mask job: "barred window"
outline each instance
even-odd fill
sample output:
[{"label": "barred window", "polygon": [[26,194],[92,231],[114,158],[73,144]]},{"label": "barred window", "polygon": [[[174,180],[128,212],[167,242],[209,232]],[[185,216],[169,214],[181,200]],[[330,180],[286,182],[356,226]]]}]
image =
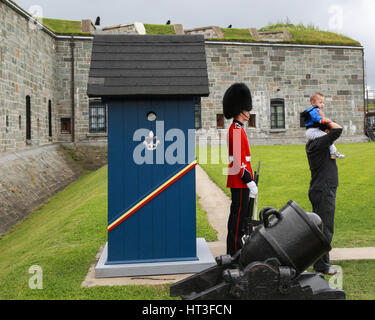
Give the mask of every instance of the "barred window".
[{"label": "barred window", "polygon": [[101,99],[91,99],[89,105],[89,129],[90,133],[106,133],[107,131],[107,108],[106,104],[102,103]]},{"label": "barred window", "polygon": [[284,129],[285,127],[285,108],[284,99],[272,99],[271,102],[271,129]]}]

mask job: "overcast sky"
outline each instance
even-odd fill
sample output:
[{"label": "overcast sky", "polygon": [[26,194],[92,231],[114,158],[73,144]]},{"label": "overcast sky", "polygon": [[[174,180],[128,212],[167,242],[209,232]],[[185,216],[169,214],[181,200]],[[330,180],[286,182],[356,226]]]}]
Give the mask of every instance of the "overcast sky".
[{"label": "overcast sky", "polygon": [[374,39],[375,21],[375,0],[273,0],[191,0],[187,1],[171,0],[135,0],[131,1],[115,0],[66,0],[62,1],[52,0],[15,0],[20,6],[31,13],[38,7],[42,9],[42,17],[72,20],[90,19],[94,22],[97,16],[101,17],[102,26],[107,26],[138,21],[146,23],[163,24],[170,19],[172,23],[184,24],[184,28],[189,28],[212,25],[227,27],[230,23],[235,28],[262,27],[270,23],[288,19],[295,24],[302,22],[306,25],[313,24],[323,30],[328,30],[341,33],[361,42],[365,49],[365,56],[368,85],[375,89],[375,43]]}]

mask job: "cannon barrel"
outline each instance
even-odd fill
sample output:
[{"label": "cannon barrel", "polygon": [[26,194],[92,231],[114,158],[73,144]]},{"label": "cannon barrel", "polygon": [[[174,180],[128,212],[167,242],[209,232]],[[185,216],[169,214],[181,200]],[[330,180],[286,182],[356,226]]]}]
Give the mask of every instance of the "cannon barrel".
[{"label": "cannon barrel", "polygon": [[264,225],[258,226],[246,241],[241,251],[239,261],[240,267],[244,268],[250,263],[256,261],[264,261],[272,257],[277,258],[283,266],[289,266],[295,269],[299,273],[305,271],[308,267],[322,256],[331,250],[330,244],[325,237],[322,230],[323,226],[321,219],[317,214],[304,211],[295,201],[289,201],[285,206],[278,211],[269,207],[264,208],[260,213],[260,218]]}]

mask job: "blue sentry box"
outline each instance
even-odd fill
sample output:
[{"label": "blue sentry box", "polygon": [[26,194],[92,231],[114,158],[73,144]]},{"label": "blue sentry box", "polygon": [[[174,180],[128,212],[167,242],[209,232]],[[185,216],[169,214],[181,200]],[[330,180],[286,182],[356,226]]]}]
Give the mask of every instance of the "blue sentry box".
[{"label": "blue sentry box", "polygon": [[[107,99],[108,111],[108,222],[109,226],[126,212],[195,160],[194,109],[196,99],[190,98],[147,99]],[[195,186],[195,168],[193,168],[108,233],[108,257],[107,264],[171,261],[196,260],[196,209]],[[151,130],[159,142],[155,150],[148,150],[142,145]],[[140,153],[146,163],[140,164],[140,159],[135,159]],[[143,152],[137,153],[137,148]],[[150,114],[156,115],[150,118]]]},{"label": "blue sentry box", "polygon": [[[181,265],[186,265],[186,261],[197,262],[193,267],[181,267],[180,272],[195,270],[208,266],[204,262],[208,248],[205,242],[196,240],[195,152],[195,105],[200,97],[209,95],[209,85],[206,60],[204,35],[141,35],[119,34],[98,34],[94,37],[87,93],[89,97],[100,98],[108,107],[108,245],[105,252],[106,262],[98,269],[103,269],[101,276],[127,275],[126,266],[148,264],[152,262],[164,264],[181,261]],[[215,263],[211,256],[207,264]],[[167,267],[163,272],[170,272],[171,268]]]}]

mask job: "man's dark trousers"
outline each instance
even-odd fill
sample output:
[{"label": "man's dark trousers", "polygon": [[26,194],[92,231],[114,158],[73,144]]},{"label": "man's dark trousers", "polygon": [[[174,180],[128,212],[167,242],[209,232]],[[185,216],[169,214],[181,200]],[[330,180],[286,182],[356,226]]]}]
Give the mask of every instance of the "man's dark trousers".
[{"label": "man's dark trousers", "polygon": [[244,234],[244,230],[246,218],[248,214],[249,204],[249,198],[250,190],[247,188],[231,188],[232,203],[230,209],[230,215],[228,221],[227,249],[227,254],[234,255],[238,250],[242,248],[242,238]]},{"label": "man's dark trousers", "polygon": [[[309,190],[309,198],[313,208],[313,212],[319,215],[322,220],[324,226],[323,231],[329,243],[331,243],[333,237],[334,229],[334,219],[336,203],[336,195],[337,187],[328,187],[324,190]],[[330,263],[329,254],[327,253],[314,264],[314,270],[323,272],[329,269]]]}]

